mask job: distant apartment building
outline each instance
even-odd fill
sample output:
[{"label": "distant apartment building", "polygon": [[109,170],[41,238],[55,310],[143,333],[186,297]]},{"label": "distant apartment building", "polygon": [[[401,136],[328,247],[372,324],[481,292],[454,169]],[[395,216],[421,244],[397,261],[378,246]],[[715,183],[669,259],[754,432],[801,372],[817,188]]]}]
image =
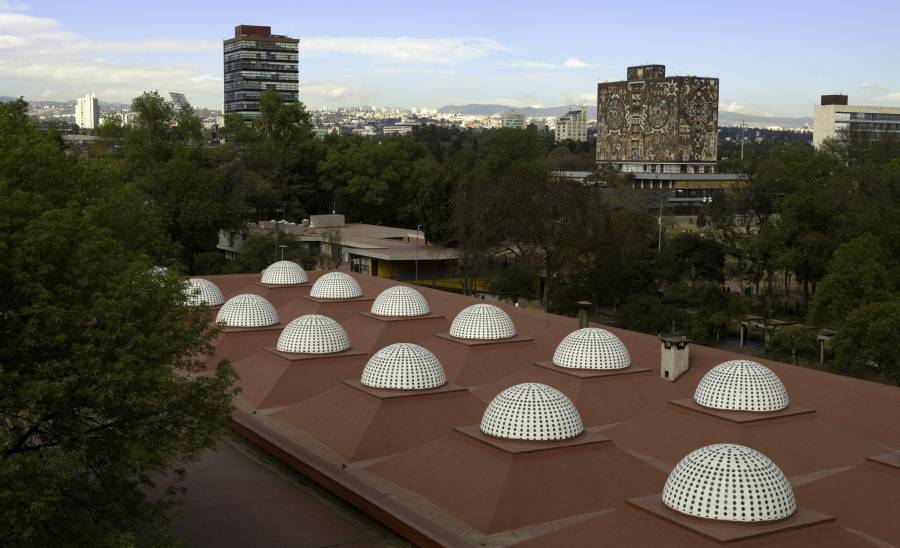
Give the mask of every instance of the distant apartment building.
[{"label": "distant apartment building", "polygon": [[717,78],[689,76],[666,77],[664,64],[628,67],[626,81],[598,84],[597,107],[597,162],[611,165],[623,172],[636,173],[686,173],[693,174],[716,173],[719,83]]},{"label": "distant apartment building", "polygon": [[235,37],[223,41],[224,57],[224,114],[238,114],[245,118],[253,118],[259,115],[260,107],[260,96],[263,91],[269,90],[277,92],[285,102],[299,102],[299,75],[298,70],[299,48],[299,40],[285,36],[272,34],[269,26],[238,25],[235,29]]},{"label": "distant apartment building", "polygon": [[82,129],[96,129],[100,124],[100,113],[99,102],[95,94],[92,93],[77,99],[75,114],[75,123]]},{"label": "distant apartment building", "polygon": [[818,149],[826,139],[839,140],[845,139],[855,133],[863,133],[871,135],[879,135],[887,133],[900,134],[900,107],[868,106],[848,105],[848,95],[822,95],[820,105],[816,106],[814,110],[813,143]]},{"label": "distant apartment building", "polygon": [[501,114],[500,121],[501,128],[525,129],[525,116],[521,113],[514,111],[506,111]]},{"label": "distant apartment building", "polygon": [[578,141],[582,142],[587,140],[587,115],[585,107],[582,107],[570,110],[564,115],[559,117],[556,128],[556,142],[567,140]]},{"label": "distant apartment building", "polygon": [[169,92],[170,98],[174,108],[177,113],[185,106],[189,104],[184,93],[174,92]]}]

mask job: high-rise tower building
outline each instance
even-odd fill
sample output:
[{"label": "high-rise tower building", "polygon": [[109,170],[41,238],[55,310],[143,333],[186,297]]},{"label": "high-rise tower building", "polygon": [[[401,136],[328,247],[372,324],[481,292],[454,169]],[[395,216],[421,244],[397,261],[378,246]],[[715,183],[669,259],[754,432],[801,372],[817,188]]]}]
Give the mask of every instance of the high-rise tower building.
[{"label": "high-rise tower building", "polygon": [[582,142],[587,140],[587,119],[585,106],[572,109],[558,119],[556,131],[556,142],[570,140]]},{"label": "high-rise tower building", "polygon": [[715,78],[688,76],[665,77],[665,65],[647,65],[627,68],[627,81],[598,84],[597,162],[611,164],[623,172],[638,173],[715,173],[717,157],[717,139],[719,80]]},{"label": "high-rise tower building", "polygon": [[96,95],[92,93],[77,99],[75,114],[75,121],[78,126],[83,129],[96,129],[100,124],[100,114],[99,103]]},{"label": "high-rise tower building", "polygon": [[247,119],[259,116],[259,100],[262,92],[268,90],[276,91],[285,102],[299,102],[299,79],[298,72],[299,40],[285,36],[271,34],[271,27],[265,26],[238,25],[235,29],[234,38],[224,40],[224,114],[239,114]]}]

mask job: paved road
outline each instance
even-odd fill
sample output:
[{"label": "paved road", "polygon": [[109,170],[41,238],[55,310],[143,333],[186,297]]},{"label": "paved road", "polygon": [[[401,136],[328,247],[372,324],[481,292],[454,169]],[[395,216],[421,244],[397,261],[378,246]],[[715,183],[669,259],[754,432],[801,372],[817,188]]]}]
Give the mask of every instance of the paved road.
[{"label": "paved road", "polygon": [[262,547],[317,547],[332,546],[363,547],[406,546],[403,541],[381,526],[303,478],[263,457],[253,449],[236,440],[226,439],[221,442],[216,451],[209,451],[199,462],[187,464],[186,495],[175,525],[177,534],[185,540],[188,546],[201,548]]}]

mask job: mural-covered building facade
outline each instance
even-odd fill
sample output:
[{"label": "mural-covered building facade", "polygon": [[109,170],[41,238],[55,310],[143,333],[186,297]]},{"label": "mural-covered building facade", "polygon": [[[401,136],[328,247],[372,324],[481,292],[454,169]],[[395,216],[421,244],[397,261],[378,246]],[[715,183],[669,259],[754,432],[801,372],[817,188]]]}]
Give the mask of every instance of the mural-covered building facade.
[{"label": "mural-covered building facade", "polygon": [[620,171],[633,173],[716,173],[719,88],[718,78],[686,76],[665,77],[665,65],[645,65],[627,68],[627,81],[598,83],[597,108],[597,162],[611,164]]}]

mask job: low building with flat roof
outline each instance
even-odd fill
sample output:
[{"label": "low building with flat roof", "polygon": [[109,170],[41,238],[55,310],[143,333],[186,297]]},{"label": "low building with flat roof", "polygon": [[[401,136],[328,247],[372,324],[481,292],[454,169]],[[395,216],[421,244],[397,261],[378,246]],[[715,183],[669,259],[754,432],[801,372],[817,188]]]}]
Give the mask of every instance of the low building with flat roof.
[{"label": "low building with flat roof", "polygon": [[324,215],[313,215],[299,224],[286,221],[261,221],[257,223],[248,223],[246,233],[220,232],[218,249],[231,258],[240,253],[245,234],[281,232],[292,235],[305,244],[312,256],[337,257],[353,271],[379,277],[413,281],[416,277],[420,280],[445,278],[454,273],[458,252],[454,249],[436,245],[426,240],[424,232],[419,230],[360,223],[346,223],[343,214],[328,214]]}]

